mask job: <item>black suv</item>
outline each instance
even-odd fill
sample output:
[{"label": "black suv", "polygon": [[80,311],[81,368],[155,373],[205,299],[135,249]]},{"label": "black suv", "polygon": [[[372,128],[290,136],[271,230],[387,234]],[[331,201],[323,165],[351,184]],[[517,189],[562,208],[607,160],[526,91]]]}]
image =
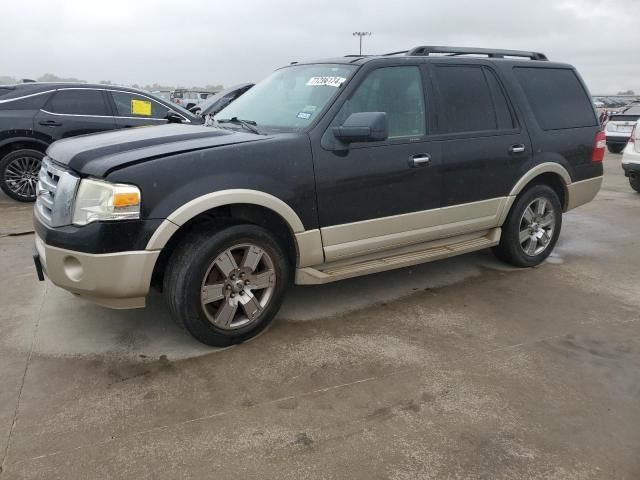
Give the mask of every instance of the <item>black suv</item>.
[{"label": "black suv", "polygon": [[199,119],[186,110],[139,90],[116,86],[64,83],[25,83],[17,85],[0,86],[0,186],[7,195],[18,201],[34,201],[36,197],[36,184],[42,158],[48,146],[55,140],[79,135],[135,126],[161,124],[170,122],[200,123]]},{"label": "black suv", "polygon": [[549,62],[542,53],[445,47],[419,47],[383,56],[352,56],[287,66],[273,73],[219,113],[213,128],[173,125],[85,136],[56,142],[48,149],[39,178],[39,194],[35,209],[36,244],[33,257],[41,280],[45,271],[54,284],[88,299],[113,308],[143,307],[151,283],[161,287],[173,317],[198,339],[210,345],[228,345],[246,340],[264,329],[276,315],[289,284],[318,284],[420,263],[491,247],[500,259],[522,268],[538,265],[550,254],[559,236],[563,213],[593,199],[601,186],[605,140],[587,90],[573,66]]}]

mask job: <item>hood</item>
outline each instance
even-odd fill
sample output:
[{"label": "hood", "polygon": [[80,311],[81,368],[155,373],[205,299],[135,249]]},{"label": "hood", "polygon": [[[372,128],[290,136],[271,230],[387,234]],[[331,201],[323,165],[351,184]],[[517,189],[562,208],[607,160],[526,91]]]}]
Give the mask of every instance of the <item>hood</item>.
[{"label": "hood", "polygon": [[54,142],[47,150],[47,155],[56,162],[64,165],[84,175],[103,177],[114,170],[147,160],[180,153],[234,144],[264,140],[268,137],[247,132],[235,131],[201,126],[173,124],[125,129],[102,133],[79,136]]}]

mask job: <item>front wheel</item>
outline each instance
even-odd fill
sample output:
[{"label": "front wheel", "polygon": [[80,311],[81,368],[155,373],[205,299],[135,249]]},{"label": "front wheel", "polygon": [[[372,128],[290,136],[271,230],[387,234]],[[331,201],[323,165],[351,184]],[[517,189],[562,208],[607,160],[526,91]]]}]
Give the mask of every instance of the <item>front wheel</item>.
[{"label": "front wheel", "polygon": [[633,189],[637,192],[640,193],[640,176],[636,176],[633,178],[629,177],[629,182],[632,189]]},{"label": "front wheel", "polygon": [[10,197],[15,200],[23,202],[31,202],[35,201],[37,194],[36,190],[41,163],[44,154],[39,151],[31,149],[21,149],[12,151],[3,157],[0,161],[0,188]]},{"label": "front wheel", "polygon": [[531,267],[542,263],[551,253],[558,239],[562,222],[562,210],[558,196],[554,190],[546,185],[535,185],[518,196],[505,221],[500,242],[493,250],[497,257],[504,261],[518,267]]},{"label": "front wheel", "polygon": [[290,281],[291,271],[287,256],[274,238],[266,229],[253,225],[233,225],[215,232],[200,230],[192,234],[181,244],[170,258],[164,278],[164,295],[174,320],[185,328],[198,340],[208,345],[222,347],[242,342],[255,336],[269,325],[279,309]]}]

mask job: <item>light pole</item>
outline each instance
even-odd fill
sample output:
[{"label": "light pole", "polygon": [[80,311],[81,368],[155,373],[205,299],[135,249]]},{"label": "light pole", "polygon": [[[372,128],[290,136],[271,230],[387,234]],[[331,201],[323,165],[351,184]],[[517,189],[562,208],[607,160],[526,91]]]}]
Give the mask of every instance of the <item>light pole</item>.
[{"label": "light pole", "polygon": [[358,36],[359,38],[359,55],[362,55],[362,37],[364,36],[368,36],[372,35],[371,32],[353,32],[352,35],[354,36]]}]

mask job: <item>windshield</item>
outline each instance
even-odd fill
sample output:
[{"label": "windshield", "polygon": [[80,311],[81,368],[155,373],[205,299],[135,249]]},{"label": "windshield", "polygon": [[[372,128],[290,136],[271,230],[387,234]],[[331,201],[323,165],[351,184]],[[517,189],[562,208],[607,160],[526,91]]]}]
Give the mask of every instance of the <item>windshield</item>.
[{"label": "windshield", "polygon": [[219,120],[236,118],[255,122],[261,130],[265,128],[281,131],[293,131],[303,129],[313,121],[337,94],[344,83],[353,73],[357,67],[349,65],[327,64],[313,64],[287,67],[274,72],[216,115]]}]

